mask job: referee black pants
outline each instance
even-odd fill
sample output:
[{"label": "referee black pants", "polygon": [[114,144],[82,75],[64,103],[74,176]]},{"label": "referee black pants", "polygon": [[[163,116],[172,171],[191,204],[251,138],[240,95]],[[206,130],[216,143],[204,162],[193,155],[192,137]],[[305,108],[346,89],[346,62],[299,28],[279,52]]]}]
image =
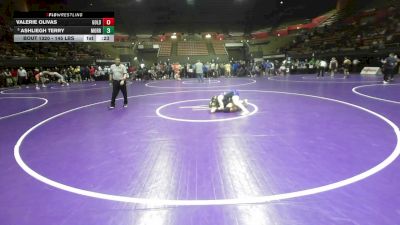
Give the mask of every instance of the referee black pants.
[{"label": "referee black pants", "polygon": [[126,81],[125,80],[124,85],[120,85],[120,81],[118,80],[113,80],[112,87],[113,85],[113,90],[112,94],[111,105],[113,107],[115,107],[115,102],[116,98],[119,93],[119,91],[121,91],[123,95],[124,99],[124,105],[126,105],[128,104],[127,93]]},{"label": "referee black pants", "polygon": [[325,67],[321,67],[318,69],[318,73],[317,77],[321,76],[324,77],[325,71]]},{"label": "referee black pants", "polygon": [[23,84],[26,85],[28,81],[27,77],[18,76],[18,85],[22,86],[21,85]]},{"label": "referee black pants", "polygon": [[384,76],[384,81],[390,81],[388,80],[393,79],[395,73],[395,69],[389,68],[384,68],[383,72]]}]

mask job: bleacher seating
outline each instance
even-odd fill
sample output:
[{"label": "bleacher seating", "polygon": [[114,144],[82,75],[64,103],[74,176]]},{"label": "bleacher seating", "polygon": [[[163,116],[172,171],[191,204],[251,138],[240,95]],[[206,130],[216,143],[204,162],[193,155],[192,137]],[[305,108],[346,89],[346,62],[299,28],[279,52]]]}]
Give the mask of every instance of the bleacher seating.
[{"label": "bleacher seating", "polygon": [[323,27],[319,27],[303,33],[291,44],[287,50],[289,54],[324,53],[329,52],[342,52],[361,50],[369,50],[375,52],[379,50],[383,50],[389,47],[395,47],[400,45],[400,36],[397,34],[400,33],[399,13],[395,10],[389,11],[388,10],[389,15],[378,20],[368,20],[349,23],[338,23],[331,26]]},{"label": "bleacher seating", "polygon": [[224,45],[224,42],[213,42],[212,44],[214,51],[216,55],[227,55],[227,52]]},{"label": "bleacher seating", "polygon": [[158,56],[163,57],[167,57],[171,56],[172,44],[171,42],[163,42],[159,43],[160,47],[159,51]]},{"label": "bleacher seating", "polygon": [[209,54],[206,43],[204,42],[186,41],[188,42],[179,42],[178,44],[178,48],[177,50],[178,56],[202,56],[209,55]]}]

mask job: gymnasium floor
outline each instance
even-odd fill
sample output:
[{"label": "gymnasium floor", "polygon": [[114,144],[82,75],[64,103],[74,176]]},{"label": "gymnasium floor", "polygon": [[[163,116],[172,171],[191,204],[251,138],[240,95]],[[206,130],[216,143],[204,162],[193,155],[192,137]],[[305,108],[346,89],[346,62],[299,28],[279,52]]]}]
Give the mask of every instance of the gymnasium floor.
[{"label": "gymnasium floor", "polygon": [[[400,162],[397,158],[400,153],[400,88],[399,79],[392,85],[381,85],[381,78],[354,76],[346,80],[340,76],[317,79],[313,76],[297,75],[288,77],[215,79],[199,85],[196,80],[141,82],[130,83],[128,87],[129,107],[124,110],[121,99],[114,110],[107,109],[111,92],[107,82],[76,84],[66,87],[53,84],[39,91],[32,88],[2,90],[0,96],[0,203],[0,225],[9,225],[236,225],[400,225]],[[212,96],[233,88],[239,90],[241,97],[249,99],[249,116],[241,116],[237,113],[209,114],[205,107]]]}]

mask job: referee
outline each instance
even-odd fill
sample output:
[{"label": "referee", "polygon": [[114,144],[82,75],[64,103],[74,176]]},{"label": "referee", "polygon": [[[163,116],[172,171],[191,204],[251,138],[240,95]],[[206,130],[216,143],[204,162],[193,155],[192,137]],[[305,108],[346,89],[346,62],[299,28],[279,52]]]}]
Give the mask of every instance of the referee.
[{"label": "referee", "polygon": [[389,57],[388,57],[384,60],[382,60],[383,66],[383,71],[384,77],[383,84],[387,84],[392,81],[394,80],[395,69],[398,62],[398,61],[396,58],[394,53],[390,53]]},{"label": "referee", "polygon": [[120,63],[120,59],[116,57],[115,62],[115,64],[111,65],[110,70],[110,80],[112,83],[113,89],[111,102],[110,109],[114,109],[115,107],[115,102],[116,98],[119,93],[120,89],[122,93],[124,98],[124,103],[123,107],[127,108],[128,104],[127,93],[126,83],[126,79],[128,78],[127,70],[125,66]]}]

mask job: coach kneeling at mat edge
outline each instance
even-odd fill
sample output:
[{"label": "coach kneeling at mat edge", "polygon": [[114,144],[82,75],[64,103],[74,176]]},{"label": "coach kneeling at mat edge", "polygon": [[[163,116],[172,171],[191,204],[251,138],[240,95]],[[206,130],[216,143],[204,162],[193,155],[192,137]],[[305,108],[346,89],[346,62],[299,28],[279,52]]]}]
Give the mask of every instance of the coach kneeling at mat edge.
[{"label": "coach kneeling at mat edge", "polygon": [[110,81],[112,81],[113,90],[112,95],[111,104],[109,108],[111,109],[115,108],[115,102],[116,98],[119,93],[120,89],[122,93],[124,98],[124,107],[127,107],[128,103],[127,95],[126,80],[128,77],[127,71],[126,67],[122,64],[121,65],[120,60],[121,59],[117,58],[115,60],[115,64],[111,65],[110,70]]}]

